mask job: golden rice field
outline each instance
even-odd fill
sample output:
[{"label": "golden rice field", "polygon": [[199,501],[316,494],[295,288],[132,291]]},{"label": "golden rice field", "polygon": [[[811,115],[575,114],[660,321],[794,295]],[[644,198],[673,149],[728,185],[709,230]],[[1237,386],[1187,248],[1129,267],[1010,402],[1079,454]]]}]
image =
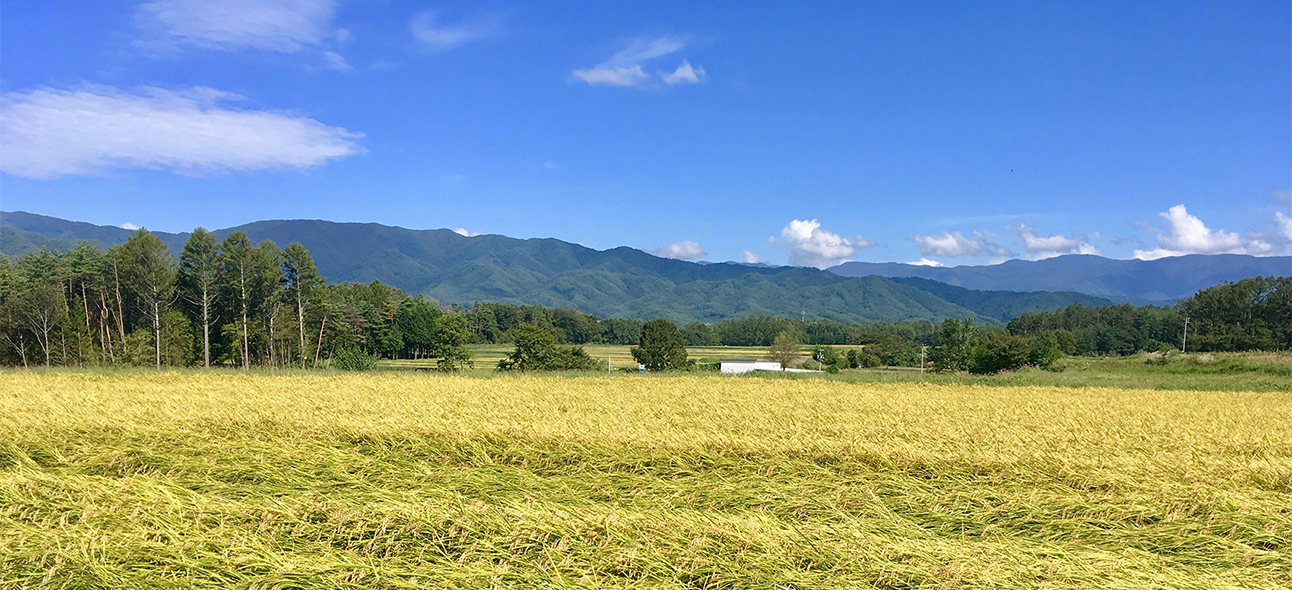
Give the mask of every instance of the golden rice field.
[{"label": "golden rice field", "polygon": [[0,588],[1292,588],[1292,393],[897,384],[710,376],[504,377],[482,379],[407,372],[364,375],[311,374],[10,372],[0,374]]}]

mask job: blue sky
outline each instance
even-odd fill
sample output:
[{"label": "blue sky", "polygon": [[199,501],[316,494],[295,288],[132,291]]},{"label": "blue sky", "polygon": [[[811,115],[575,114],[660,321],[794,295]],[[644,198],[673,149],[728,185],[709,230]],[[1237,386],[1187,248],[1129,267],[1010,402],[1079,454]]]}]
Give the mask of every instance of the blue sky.
[{"label": "blue sky", "polygon": [[823,266],[849,260],[973,264],[1085,251],[1120,258],[1225,252],[1292,255],[1292,11],[1287,2],[1221,2],[815,3],[571,2],[547,3],[278,0],[95,2],[6,0],[0,3],[0,207],[99,223],[173,231],[225,227],[267,218],[315,218],[567,240],[600,249],[627,245],[685,259],[744,260]]}]

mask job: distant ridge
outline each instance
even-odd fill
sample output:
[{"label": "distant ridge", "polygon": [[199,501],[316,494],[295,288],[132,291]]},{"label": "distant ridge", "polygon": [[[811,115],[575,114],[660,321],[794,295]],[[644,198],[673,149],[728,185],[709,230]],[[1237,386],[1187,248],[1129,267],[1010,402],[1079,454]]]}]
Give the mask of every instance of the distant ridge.
[{"label": "distant ridge", "polygon": [[1146,303],[1173,303],[1207,287],[1254,276],[1292,276],[1292,257],[1258,257],[1246,255],[1218,254],[1214,255],[1190,255],[1149,260],[1119,260],[1090,255],[1068,255],[1036,261],[1012,260],[996,265],[944,267],[934,267],[897,263],[849,262],[827,269],[837,274],[850,277],[876,276],[888,278],[920,278],[977,290],[997,290],[1023,292],[1046,291],[1069,291],[1102,297],[1121,302]]},{"label": "distant ridge", "polygon": [[[848,322],[930,320],[968,316],[984,322],[1005,321],[1020,312],[1059,308],[1073,303],[1104,304],[1108,300],[1075,293],[1019,293],[974,291],[941,284],[891,280],[883,277],[844,277],[818,269],[729,263],[696,263],[662,258],[628,247],[599,251],[554,239],[518,239],[497,235],[463,236],[447,229],[413,230],[370,223],[339,223],[315,220],[273,220],[214,231],[221,238],[236,230],[244,231],[254,243],[268,238],[281,245],[299,241],[312,252],[321,274],[331,282],[370,282],[375,280],[446,302],[496,301],[572,308],[602,317],[665,318],[678,322],[711,321],[754,315],[806,316]],[[0,253],[14,256],[44,246],[63,251],[84,238],[105,248],[124,241],[133,231],[20,212],[0,213]],[[189,234],[154,232],[177,254]]]}]

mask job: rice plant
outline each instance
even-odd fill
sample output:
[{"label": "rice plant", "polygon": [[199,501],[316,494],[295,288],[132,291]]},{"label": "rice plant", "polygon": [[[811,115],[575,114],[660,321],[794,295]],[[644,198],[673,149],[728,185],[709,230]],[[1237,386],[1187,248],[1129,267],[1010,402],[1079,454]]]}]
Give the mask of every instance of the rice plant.
[{"label": "rice plant", "polygon": [[508,376],[485,379],[422,373],[312,374],[12,372],[0,375],[0,588],[1169,588],[1287,588],[1292,579],[1292,394],[802,381],[713,376],[613,377]]}]

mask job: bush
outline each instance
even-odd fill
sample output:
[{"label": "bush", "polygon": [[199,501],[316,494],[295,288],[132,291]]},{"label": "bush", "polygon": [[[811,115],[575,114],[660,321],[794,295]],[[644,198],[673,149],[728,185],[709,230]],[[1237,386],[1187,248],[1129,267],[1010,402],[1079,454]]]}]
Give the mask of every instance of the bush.
[{"label": "bush", "polygon": [[1156,353],[1148,353],[1146,363],[1152,365],[1164,366],[1169,364],[1172,358],[1177,353],[1176,348],[1168,344],[1161,344]]},{"label": "bush", "polygon": [[1036,337],[1032,344],[1032,348],[1028,356],[1028,363],[1040,368],[1047,368],[1060,358],[1063,354],[1058,336],[1052,332],[1047,332]]},{"label": "bush", "polygon": [[995,332],[983,338],[974,349],[969,368],[970,372],[976,374],[992,374],[1020,368],[1028,362],[1031,347],[1026,339],[1003,332]]},{"label": "bush", "polygon": [[331,366],[338,369],[349,371],[367,371],[373,369],[376,364],[376,357],[351,348],[342,348],[333,353],[331,359]]},{"label": "bush", "polygon": [[686,341],[680,330],[670,321],[663,319],[656,319],[645,323],[642,328],[639,346],[631,348],[630,351],[634,359],[651,371],[689,368],[690,364],[685,346]]}]

